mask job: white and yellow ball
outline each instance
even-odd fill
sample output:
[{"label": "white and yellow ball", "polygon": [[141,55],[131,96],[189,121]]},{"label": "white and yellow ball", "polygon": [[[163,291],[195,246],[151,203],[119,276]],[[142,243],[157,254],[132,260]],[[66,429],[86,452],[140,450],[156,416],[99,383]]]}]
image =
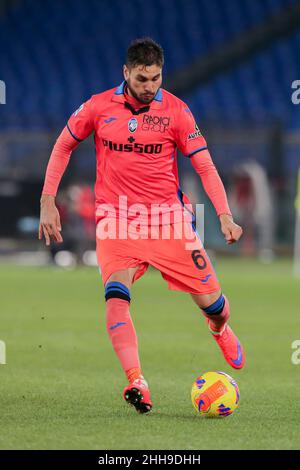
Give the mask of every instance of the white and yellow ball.
[{"label": "white and yellow ball", "polygon": [[225,373],[220,371],[214,371],[210,372],[207,372],[197,378],[193,384],[191,394],[192,403],[201,416],[213,418],[217,418],[226,417],[234,412],[238,405],[240,398],[239,388],[236,382],[232,377]]}]

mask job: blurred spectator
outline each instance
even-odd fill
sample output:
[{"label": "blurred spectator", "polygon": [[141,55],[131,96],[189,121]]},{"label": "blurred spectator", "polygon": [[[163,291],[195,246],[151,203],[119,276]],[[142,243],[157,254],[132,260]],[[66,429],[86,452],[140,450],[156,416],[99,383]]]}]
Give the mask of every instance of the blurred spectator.
[{"label": "blurred spectator", "polygon": [[236,167],[233,176],[233,184],[229,194],[229,202],[236,219],[240,223],[244,230],[244,235],[241,240],[242,253],[246,255],[252,255],[257,254],[264,262],[272,261],[273,255],[272,251],[274,235],[274,213],[272,204],[271,189],[266,172],[262,166],[255,161],[251,161]]},{"label": "blurred spectator", "polygon": [[62,245],[55,244],[51,244],[51,253],[54,260],[58,252],[63,251],[71,252],[75,256],[76,264],[82,264],[85,251],[94,250],[95,238],[94,199],[93,189],[87,185],[76,184],[70,186],[66,189],[59,192],[57,198],[57,205],[60,213],[63,230],[63,237],[64,241]]}]

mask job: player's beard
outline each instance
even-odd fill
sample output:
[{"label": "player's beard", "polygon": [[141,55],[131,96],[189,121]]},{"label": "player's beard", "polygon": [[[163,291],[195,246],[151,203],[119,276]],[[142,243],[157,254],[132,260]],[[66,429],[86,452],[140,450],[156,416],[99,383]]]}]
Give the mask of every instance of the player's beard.
[{"label": "player's beard", "polygon": [[128,89],[133,97],[138,101],[142,103],[143,104],[150,104],[153,100],[155,98],[155,94],[149,99],[143,98],[143,96],[139,96],[133,89],[130,85],[130,83],[129,79],[126,81]]}]

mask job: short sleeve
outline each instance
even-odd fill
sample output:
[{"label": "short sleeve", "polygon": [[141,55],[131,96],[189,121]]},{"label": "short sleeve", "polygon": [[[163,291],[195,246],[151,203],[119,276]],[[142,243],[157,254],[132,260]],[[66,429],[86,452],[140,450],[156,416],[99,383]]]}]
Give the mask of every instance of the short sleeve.
[{"label": "short sleeve", "polygon": [[205,139],[201,133],[191,112],[189,108],[186,105],[181,108],[177,121],[175,135],[176,144],[179,149],[185,156],[190,157],[197,152],[202,150],[207,149],[207,144]]},{"label": "short sleeve", "polygon": [[94,128],[92,117],[91,104],[92,99],[89,100],[82,104],[71,116],[67,124],[67,128],[74,139],[80,142],[89,136],[93,132]]}]

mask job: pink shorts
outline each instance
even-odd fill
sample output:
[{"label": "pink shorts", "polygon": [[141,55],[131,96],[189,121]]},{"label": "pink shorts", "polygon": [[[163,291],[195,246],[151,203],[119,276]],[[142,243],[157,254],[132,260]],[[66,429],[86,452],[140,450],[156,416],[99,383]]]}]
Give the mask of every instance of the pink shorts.
[{"label": "pink shorts", "polygon": [[114,238],[97,239],[97,257],[103,280],[104,286],[112,274],[117,271],[135,267],[139,268],[135,274],[133,282],[142,276],[150,265],[160,271],[163,278],[167,281],[169,289],[196,294],[209,294],[219,290],[220,286],[210,260],[205,251],[198,235],[194,230],[191,223],[186,221],[179,223],[155,227],[156,236],[147,238],[135,235],[136,239],[132,239],[129,232],[127,239]]}]

